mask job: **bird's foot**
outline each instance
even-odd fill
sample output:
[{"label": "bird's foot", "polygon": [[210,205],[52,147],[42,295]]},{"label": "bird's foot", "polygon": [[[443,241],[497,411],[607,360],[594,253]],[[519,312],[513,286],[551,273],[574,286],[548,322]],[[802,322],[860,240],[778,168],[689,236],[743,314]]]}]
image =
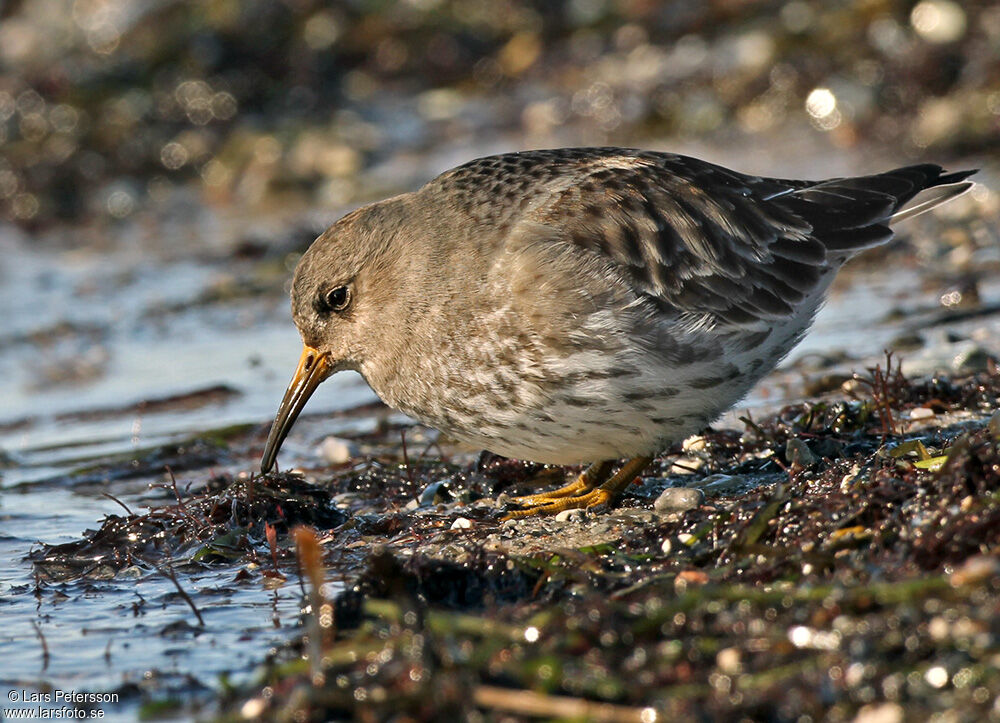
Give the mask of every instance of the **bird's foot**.
[{"label": "bird's foot", "polygon": [[517,519],[538,515],[553,515],[569,509],[589,509],[602,506],[614,507],[625,489],[651,461],[650,457],[631,458],[613,475],[608,478],[607,474],[611,467],[611,462],[603,462],[593,465],[580,475],[575,482],[552,492],[517,498],[513,501],[527,508],[510,512],[501,519]]},{"label": "bird's foot", "polygon": [[[578,495],[555,497],[544,494],[534,495],[529,498],[517,498],[516,501],[523,505],[528,504],[525,500],[532,499],[531,505],[524,509],[508,512],[502,519],[519,519],[539,515],[554,515],[566,510],[575,509],[587,509],[603,506],[612,506],[616,499],[612,491],[599,487]],[[574,485],[570,485],[554,492],[563,492]]]},{"label": "bird's foot", "polygon": [[523,496],[513,497],[510,501],[523,507],[534,507],[552,503],[558,500],[579,496],[592,489],[593,485],[585,479],[585,473],[581,473],[572,483],[565,486],[551,491]]}]

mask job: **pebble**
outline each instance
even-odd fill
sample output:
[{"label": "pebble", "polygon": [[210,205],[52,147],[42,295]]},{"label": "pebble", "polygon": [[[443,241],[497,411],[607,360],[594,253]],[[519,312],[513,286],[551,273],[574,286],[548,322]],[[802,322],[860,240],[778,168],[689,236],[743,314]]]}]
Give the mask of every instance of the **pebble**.
[{"label": "pebble", "polygon": [[682,449],[685,453],[706,451],[709,442],[702,436],[694,435],[682,441]]},{"label": "pebble", "polygon": [[742,475],[730,475],[717,473],[708,476],[691,484],[701,490],[706,494],[721,494],[731,492],[742,488],[748,484],[747,478]]},{"label": "pebble", "polygon": [[697,508],[705,498],[705,494],[701,489],[685,487],[672,487],[664,490],[655,501],[654,508],[657,512],[671,512],[684,511]]},{"label": "pebble", "polygon": [[934,418],[936,414],[933,409],[922,407],[918,407],[909,411],[908,416],[910,420],[914,421]]},{"label": "pebble", "polygon": [[451,529],[455,530],[462,529],[470,529],[474,526],[470,519],[463,517],[457,517],[451,525]]},{"label": "pebble", "polygon": [[344,492],[333,496],[330,501],[335,506],[339,508],[346,508],[352,503],[360,499],[361,497],[357,492]]},{"label": "pebble", "polygon": [[801,439],[797,438],[792,438],[787,441],[785,452],[785,457],[789,464],[793,464],[797,463],[803,467],[809,467],[818,461],[817,457]]},{"label": "pebble", "polygon": [[580,521],[586,517],[586,512],[581,509],[568,509],[560,512],[555,516],[555,520],[559,522]]},{"label": "pebble", "polygon": [[643,524],[655,522],[659,516],[648,510],[643,508],[620,508],[611,513],[612,519],[626,523],[636,523]]},{"label": "pebble", "polygon": [[693,474],[702,468],[705,464],[705,460],[698,457],[680,457],[671,466],[669,474],[674,475],[689,475]]},{"label": "pebble", "polygon": [[333,436],[328,436],[322,440],[318,447],[318,454],[327,464],[342,464],[347,462],[359,455],[359,450],[356,444],[349,440]]}]

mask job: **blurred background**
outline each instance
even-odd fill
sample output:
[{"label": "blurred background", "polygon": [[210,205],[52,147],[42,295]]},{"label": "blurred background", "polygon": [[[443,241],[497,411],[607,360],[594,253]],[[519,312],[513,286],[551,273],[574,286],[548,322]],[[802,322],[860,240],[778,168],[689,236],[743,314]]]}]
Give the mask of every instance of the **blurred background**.
[{"label": "blurred background", "polygon": [[762,143],[779,167],[804,165],[780,151],[787,134],[807,133],[810,142],[847,150],[866,144],[901,162],[995,151],[1000,141],[1000,4],[982,2],[861,0],[853,2],[718,0],[703,2],[636,0],[430,0],[317,2],[313,0],[8,0],[0,4],[0,215],[9,222],[34,230],[60,222],[109,224],[148,212],[182,186],[206,205],[266,208],[282,204],[335,209],[417,183],[427,171],[411,156],[442,151],[452,160],[492,150],[569,144]]}]

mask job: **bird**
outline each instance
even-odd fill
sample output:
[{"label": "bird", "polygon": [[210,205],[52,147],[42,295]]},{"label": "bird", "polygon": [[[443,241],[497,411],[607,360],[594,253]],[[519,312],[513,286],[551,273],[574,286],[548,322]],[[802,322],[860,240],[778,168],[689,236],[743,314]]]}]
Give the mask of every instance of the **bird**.
[{"label": "bird", "polygon": [[631,148],[602,147],[522,151],[478,158],[443,173],[416,190],[364,206],[340,218],[314,241],[297,264],[291,290],[292,315],[305,347],[279,407],[262,454],[261,473],[271,470],[279,448],[307,400],[321,382],[340,370],[357,370],[385,403],[457,440],[506,457],[557,465],[589,465],[570,483],[556,490],[514,498],[513,517],[556,513],[566,509],[611,508],[660,451],[702,429],[735,404],[799,342],[811,324],[837,271],[854,255],[892,239],[891,225],[935,207],[970,189],[972,170],[947,173],[936,164],[911,165],[876,174],[811,181],[752,176],[684,155]]}]

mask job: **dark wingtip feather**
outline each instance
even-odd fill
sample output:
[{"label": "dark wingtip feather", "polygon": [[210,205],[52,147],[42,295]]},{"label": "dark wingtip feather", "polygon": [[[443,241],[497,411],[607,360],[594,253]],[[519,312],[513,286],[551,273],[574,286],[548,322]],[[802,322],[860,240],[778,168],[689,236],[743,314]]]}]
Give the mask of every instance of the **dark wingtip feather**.
[{"label": "dark wingtip feather", "polygon": [[975,169],[958,171],[939,176],[934,185],[943,185],[960,182],[978,173],[980,169]]}]

